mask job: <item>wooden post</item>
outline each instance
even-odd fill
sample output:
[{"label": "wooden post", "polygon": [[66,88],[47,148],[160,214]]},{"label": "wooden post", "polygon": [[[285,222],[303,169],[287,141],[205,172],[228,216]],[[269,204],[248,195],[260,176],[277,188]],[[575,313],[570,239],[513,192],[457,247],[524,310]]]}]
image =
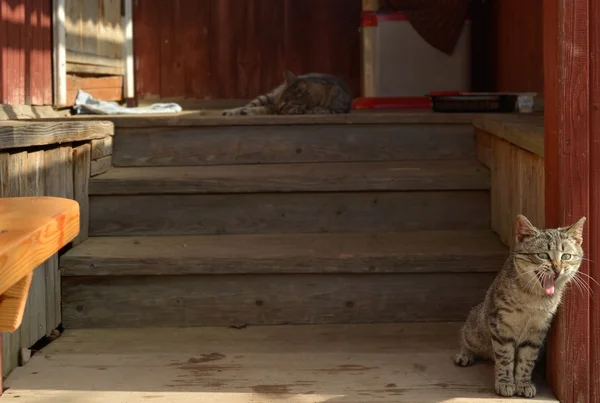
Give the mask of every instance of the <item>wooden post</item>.
[{"label": "wooden post", "polygon": [[549,340],[548,359],[548,380],[556,396],[564,403],[594,403],[600,401],[600,302],[598,298],[600,287],[589,276],[600,282],[600,238],[598,233],[600,224],[600,70],[597,56],[600,52],[600,0],[544,0],[545,135],[546,225],[553,226],[571,224],[584,215],[588,217],[584,237],[584,247],[587,259],[581,267],[581,279],[592,291],[578,290],[576,286],[569,291],[555,321]]}]

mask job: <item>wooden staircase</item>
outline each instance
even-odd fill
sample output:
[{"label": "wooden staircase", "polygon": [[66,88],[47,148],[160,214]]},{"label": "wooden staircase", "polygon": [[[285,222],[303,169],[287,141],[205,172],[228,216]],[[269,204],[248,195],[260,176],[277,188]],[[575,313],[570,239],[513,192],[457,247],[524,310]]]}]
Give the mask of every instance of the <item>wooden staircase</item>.
[{"label": "wooden staircase", "polygon": [[490,228],[489,171],[474,159],[474,135],[470,124],[418,122],[387,118],[326,116],[297,118],[183,119],[129,119],[116,126],[112,169],[90,180],[90,239],[63,255],[60,262],[63,288],[63,321],[65,328],[293,324],[309,324],[456,321],[464,319],[470,307],[480,301],[507,253]]}]

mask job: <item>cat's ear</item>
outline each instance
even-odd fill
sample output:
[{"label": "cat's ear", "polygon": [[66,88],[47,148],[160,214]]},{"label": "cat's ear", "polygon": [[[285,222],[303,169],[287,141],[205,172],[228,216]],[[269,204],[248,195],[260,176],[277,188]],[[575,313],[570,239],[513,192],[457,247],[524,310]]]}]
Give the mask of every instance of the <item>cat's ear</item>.
[{"label": "cat's ear", "polygon": [[283,75],[286,85],[290,85],[296,80],[296,76],[290,71],[289,70],[285,70]]},{"label": "cat's ear", "polygon": [[516,221],[515,230],[516,242],[522,242],[527,238],[535,236],[539,234],[539,230],[523,215],[519,214]]},{"label": "cat's ear", "polygon": [[562,228],[560,229],[563,231],[570,237],[575,239],[580,246],[583,242],[583,233],[584,225],[586,221],[586,216],[580,218],[577,222],[568,227]]}]

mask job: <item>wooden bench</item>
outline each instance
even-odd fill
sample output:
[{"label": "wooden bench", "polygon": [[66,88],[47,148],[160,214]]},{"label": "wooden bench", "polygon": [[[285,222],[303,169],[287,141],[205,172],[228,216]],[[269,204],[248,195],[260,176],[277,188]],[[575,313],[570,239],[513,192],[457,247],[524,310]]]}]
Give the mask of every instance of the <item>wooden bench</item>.
[{"label": "wooden bench", "polygon": [[[21,324],[34,269],[53,255],[77,236],[79,232],[80,222],[79,204],[75,201],[63,198],[51,197],[0,198],[0,332],[14,332]],[[0,354],[0,374],[1,372],[1,352]],[[0,376],[0,395],[2,393]]]}]

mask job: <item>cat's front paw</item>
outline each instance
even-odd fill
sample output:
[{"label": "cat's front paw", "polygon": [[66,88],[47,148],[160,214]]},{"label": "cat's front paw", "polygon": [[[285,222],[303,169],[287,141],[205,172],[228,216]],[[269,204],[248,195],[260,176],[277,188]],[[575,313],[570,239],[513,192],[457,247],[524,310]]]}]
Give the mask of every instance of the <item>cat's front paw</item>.
[{"label": "cat's front paw", "polygon": [[517,395],[523,397],[527,398],[531,398],[535,397],[537,393],[536,386],[532,383],[521,383],[517,385],[516,392]]},{"label": "cat's front paw", "polygon": [[461,352],[457,353],[454,358],[454,361],[457,366],[466,367],[473,365],[475,361],[475,357],[473,354],[467,353],[461,351]]},{"label": "cat's front paw", "polygon": [[498,395],[505,397],[510,397],[514,396],[516,391],[516,387],[514,383],[502,382],[496,382],[495,385],[495,390]]}]

